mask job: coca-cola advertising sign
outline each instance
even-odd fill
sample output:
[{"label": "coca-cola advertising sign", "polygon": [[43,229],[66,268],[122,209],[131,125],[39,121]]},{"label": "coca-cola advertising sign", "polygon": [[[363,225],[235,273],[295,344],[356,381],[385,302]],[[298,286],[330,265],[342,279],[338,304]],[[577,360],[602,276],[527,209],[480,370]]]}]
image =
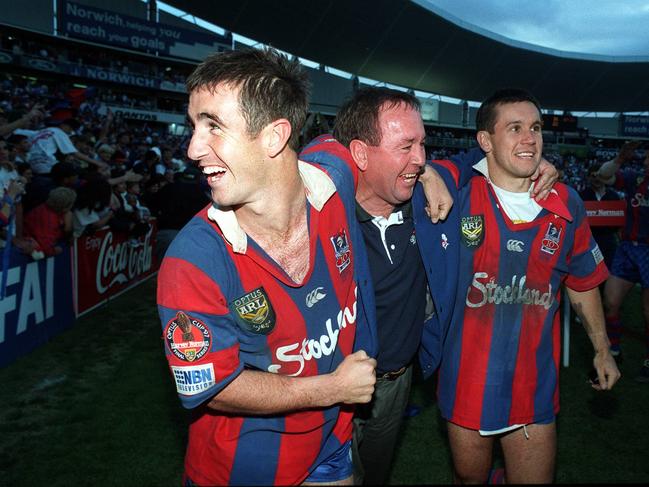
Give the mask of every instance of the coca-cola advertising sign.
[{"label": "coca-cola advertising sign", "polygon": [[152,220],[151,230],[144,236],[137,239],[130,238],[126,234],[114,232],[107,227],[90,235],[78,238],[75,243],[76,267],[76,300],[75,304],[77,315],[81,315],[101,304],[110,298],[136,285],[156,272],[159,264],[153,251],[155,243],[156,231],[156,222]]}]

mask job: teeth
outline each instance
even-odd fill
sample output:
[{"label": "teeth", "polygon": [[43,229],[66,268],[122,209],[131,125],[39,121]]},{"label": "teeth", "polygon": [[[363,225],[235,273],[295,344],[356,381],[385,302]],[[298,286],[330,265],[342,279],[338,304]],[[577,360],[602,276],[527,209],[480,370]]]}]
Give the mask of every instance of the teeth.
[{"label": "teeth", "polygon": [[414,178],[418,176],[418,173],[405,173],[401,175],[404,179],[407,179]]},{"label": "teeth", "polygon": [[222,173],[226,171],[225,168],[220,167],[216,166],[207,166],[202,168],[202,170],[204,174],[209,176],[209,175],[218,173]]},{"label": "teeth", "polygon": [[521,157],[533,157],[534,153],[530,152],[523,152],[516,154]]}]

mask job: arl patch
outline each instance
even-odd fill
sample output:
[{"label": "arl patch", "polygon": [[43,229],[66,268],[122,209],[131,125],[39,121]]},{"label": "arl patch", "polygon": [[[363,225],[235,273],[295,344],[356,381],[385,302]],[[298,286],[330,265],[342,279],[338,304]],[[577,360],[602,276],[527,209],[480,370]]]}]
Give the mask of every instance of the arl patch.
[{"label": "arl patch", "polygon": [[483,215],[470,215],[472,216],[462,217],[461,222],[461,235],[463,244],[469,248],[476,248],[480,246],[484,238],[484,219]]},{"label": "arl patch", "polygon": [[239,325],[248,331],[257,334],[267,335],[274,329],[276,321],[276,316],[271,303],[263,287],[260,287],[232,301],[229,305],[231,311],[236,318]]},{"label": "arl patch", "polygon": [[329,238],[332,244],[334,249],[336,261],[336,265],[340,274],[351,264],[351,251],[350,249],[346,232],[343,228],[339,233]]},{"label": "arl patch", "polygon": [[171,353],[181,360],[188,362],[193,362],[202,358],[211,349],[211,337],[210,332],[206,325],[199,320],[179,311],[173,319],[169,321],[165,329],[164,334],[166,344]]},{"label": "arl patch", "polygon": [[553,256],[558,249],[560,245],[560,240],[562,232],[562,229],[556,226],[550,222],[547,230],[543,239],[541,243],[541,251],[542,251]]}]

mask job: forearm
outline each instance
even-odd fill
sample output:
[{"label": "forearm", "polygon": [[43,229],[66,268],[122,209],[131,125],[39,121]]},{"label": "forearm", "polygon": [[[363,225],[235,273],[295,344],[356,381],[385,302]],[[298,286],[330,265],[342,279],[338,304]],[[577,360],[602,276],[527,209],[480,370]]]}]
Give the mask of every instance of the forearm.
[{"label": "forearm", "polygon": [[579,316],[591,342],[596,353],[608,351],[610,346],[606,331],[604,314],[599,289],[597,288],[582,292],[566,288],[567,294],[575,311]]},{"label": "forearm", "polygon": [[102,162],[89,157],[81,152],[77,152],[73,154],[75,158],[82,160],[90,164],[92,164],[102,168],[106,166],[106,164]]},{"label": "forearm", "polygon": [[260,371],[245,370],[221,391],[208,403],[208,407],[223,412],[244,415],[262,415],[283,413],[311,408],[327,407],[338,402],[333,374],[328,374],[309,377],[292,377]]}]

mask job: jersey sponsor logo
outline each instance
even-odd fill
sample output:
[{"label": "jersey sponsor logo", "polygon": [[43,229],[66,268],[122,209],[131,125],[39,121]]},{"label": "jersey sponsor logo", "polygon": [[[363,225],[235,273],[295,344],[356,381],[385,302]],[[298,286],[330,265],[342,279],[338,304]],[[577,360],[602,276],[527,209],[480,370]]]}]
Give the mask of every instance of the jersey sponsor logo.
[{"label": "jersey sponsor logo", "polygon": [[324,356],[330,356],[335,352],[340,331],[350,325],[354,325],[356,321],[357,303],[357,287],[354,288],[354,302],[337,313],[337,324],[335,329],[331,318],[328,318],[325,323],[326,333],[317,338],[304,338],[301,343],[297,342],[284,346],[278,347],[275,352],[276,359],[282,363],[278,364],[272,364],[268,367],[268,371],[274,373],[279,373],[284,364],[296,363],[298,367],[298,371],[286,375],[291,376],[299,376],[304,368],[305,362],[314,359],[319,359]]},{"label": "jersey sponsor logo", "polygon": [[321,287],[318,287],[308,293],[305,299],[307,308],[312,308],[317,302],[324,298],[327,294],[323,292],[325,288]]},{"label": "jersey sponsor logo", "polygon": [[351,261],[351,251],[349,247],[348,239],[345,230],[341,228],[341,231],[332,237],[330,239],[334,249],[336,261],[336,266],[341,274],[349,265]]},{"label": "jersey sponsor logo", "polygon": [[230,307],[240,325],[250,332],[257,334],[267,335],[274,329],[276,321],[276,316],[272,305],[263,287],[260,287],[234,300],[230,303]]},{"label": "jersey sponsor logo", "polygon": [[560,240],[562,232],[562,229],[550,222],[547,229],[544,237],[541,243],[541,251],[549,254],[554,255],[558,249],[560,245]]},{"label": "jersey sponsor logo", "polygon": [[511,239],[507,241],[507,250],[510,251],[515,252],[519,252],[519,253],[524,251],[523,246],[524,248],[524,242],[517,240]]},{"label": "jersey sponsor logo", "polygon": [[476,248],[480,246],[484,237],[484,219],[483,215],[470,215],[472,216],[462,217],[461,222],[461,231],[462,241],[468,248]]},{"label": "jersey sponsor logo", "polygon": [[649,199],[645,197],[642,193],[636,193],[634,197],[631,200],[631,206],[635,208],[638,207],[649,207]]},{"label": "jersey sponsor logo", "polygon": [[524,274],[519,280],[517,275],[512,276],[511,282],[506,285],[502,285],[496,282],[494,277],[490,277],[486,272],[475,272],[473,278],[472,283],[468,288],[465,302],[467,307],[472,308],[478,308],[490,304],[523,304],[541,306],[547,310],[554,304],[555,297],[552,291],[552,286],[549,282],[546,293],[543,289],[526,288],[526,277]]},{"label": "jersey sponsor logo", "polygon": [[604,260],[603,254],[602,253],[598,245],[596,245],[591,251],[592,254],[596,265],[597,265]]},{"label": "jersey sponsor logo", "polygon": [[209,329],[199,320],[179,311],[176,315],[167,325],[164,334],[166,343],[171,353],[181,360],[191,362],[201,359],[211,349],[211,335]]},{"label": "jersey sponsor logo", "polygon": [[215,385],[215,376],[212,362],[207,364],[190,366],[171,366],[178,393],[188,396],[199,394],[209,389]]}]

